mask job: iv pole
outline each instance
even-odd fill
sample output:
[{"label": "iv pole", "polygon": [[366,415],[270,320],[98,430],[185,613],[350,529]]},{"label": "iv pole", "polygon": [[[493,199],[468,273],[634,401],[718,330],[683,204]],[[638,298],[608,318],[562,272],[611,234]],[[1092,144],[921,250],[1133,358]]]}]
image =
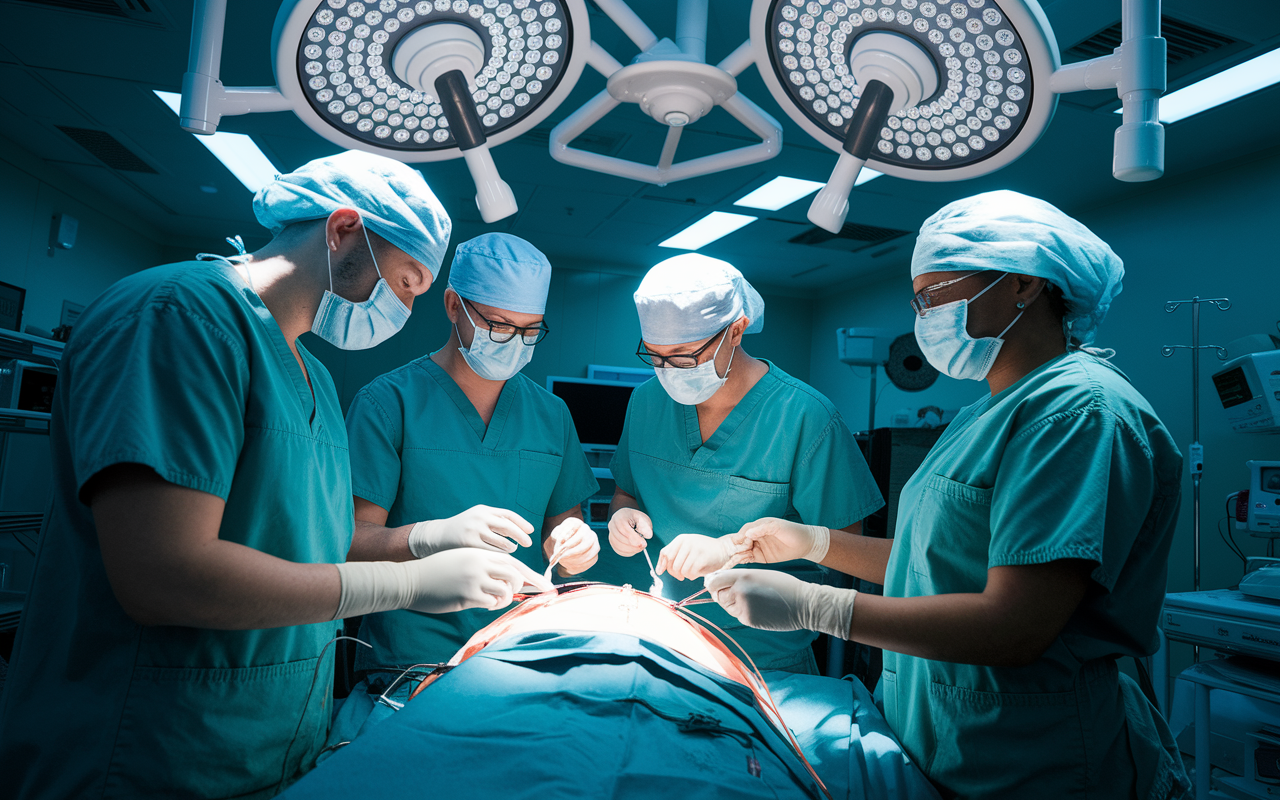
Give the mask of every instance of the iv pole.
[{"label": "iv pole", "polygon": [[[1201,299],[1198,295],[1189,300],[1167,301],[1164,308],[1167,313],[1173,313],[1183,304],[1191,304],[1191,345],[1166,345],[1161,348],[1162,357],[1171,357],[1177,349],[1189,349],[1191,353],[1192,425],[1192,442],[1189,448],[1189,465],[1193,488],[1193,591],[1200,591],[1200,527],[1201,485],[1203,469],[1203,448],[1199,440],[1199,354],[1201,349],[1213,349],[1219,360],[1225,360],[1227,356],[1225,348],[1215,345],[1199,345],[1199,317],[1201,304],[1209,304],[1221,310],[1227,310],[1232,306],[1228,298]],[[1199,647],[1195,647],[1195,658],[1198,662]]]}]

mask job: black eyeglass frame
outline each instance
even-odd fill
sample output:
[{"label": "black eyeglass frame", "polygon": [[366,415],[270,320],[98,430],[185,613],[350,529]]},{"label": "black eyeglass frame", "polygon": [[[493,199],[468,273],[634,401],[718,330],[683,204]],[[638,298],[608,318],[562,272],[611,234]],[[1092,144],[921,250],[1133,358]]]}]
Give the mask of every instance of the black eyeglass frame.
[{"label": "black eyeglass frame", "polygon": [[[525,346],[534,346],[543,340],[550,332],[549,326],[544,321],[534,326],[517,326],[508,322],[494,321],[485,317],[472,302],[464,298],[459,298],[469,306],[480,319],[489,326],[489,338],[495,343],[504,344],[519,336]],[[507,328],[511,330],[510,334],[495,332],[495,327]],[[529,341],[531,331],[536,332],[532,335],[534,341]]]},{"label": "black eyeglass frame", "polygon": [[[692,353],[676,354],[669,356],[663,356],[652,352],[647,349],[642,338],[639,342],[636,354],[647,367],[662,368],[691,369],[699,366],[698,357],[727,333],[732,324],[732,322]],[[677,359],[691,359],[689,363],[674,361]]]}]

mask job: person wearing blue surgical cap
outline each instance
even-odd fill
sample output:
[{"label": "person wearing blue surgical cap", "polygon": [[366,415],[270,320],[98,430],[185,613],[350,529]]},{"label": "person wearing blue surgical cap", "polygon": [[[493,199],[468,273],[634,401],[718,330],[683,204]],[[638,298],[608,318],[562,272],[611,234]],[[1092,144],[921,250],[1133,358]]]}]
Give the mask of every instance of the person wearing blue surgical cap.
[{"label": "person wearing blue surgical cap", "polygon": [[[735,267],[723,261],[690,252],[659,263],[649,271],[634,294],[642,335],[637,354],[658,376],[633,392],[611,470],[616,482],[609,526],[609,542],[629,571],[614,579],[649,587],[641,551],[651,547],[662,594],[673,601],[700,592],[696,580],[740,559],[732,537],[762,519],[775,518],[831,526],[859,539],[862,520],[884,504],[852,433],[828,399],[768,361],[751,357],[743,347],[743,335],[760,332],[764,324],[764,301]],[[817,636],[809,631],[765,632],[746,627],[715,606],[708,606],[707,617],[739,643],[759,668],[817,674],[811,644]],[[821,553],[801,553],[781,567],[790,575],[822,580]]]},{"label": "person wearing blue surgical cap", "polygon": [[875,543],[780,523],[746,532],[739,544],[751,550],[745,561],[772,562],[812,549],[817,539],[827,541],[829,565],[885,586],[883,597],[803,583],[779,572],[727,570],[708,577],[707,586],[726,609],[745,623],[770,630],[815,629],[884,648],[883,711],[905,748],[945,795],[972,798],[1038,797],[1171,798],[1186,796],[1189,786],[1173,737],[1154,706],[1116,664],[1121,655],[1141,659],[1154,653],[1181,487],[1181,455],[1168,431],[1129,380],[1090,344],[1121,286],[1123,263],[1107,245],[1080,223],[1041,200],[1002,190],[948,204],[923,224],[912,261],[916,337],[929,362],[952,378],[987,381],[991,395],[960,412],[901,492],[896,537]]},{"label": "person wearing blue surgical cap", "polygon": [[[372,381],[356,395],[347,413],[356,526],[348,560],[414,561],[451,548],[470,547],[513,556],[541,573],[554,561],[562,578],[580,573],[594,564],[600,548],[595,533],[585,524],[580,504],[599,489],[564,402],[520,373],[550,329],[544,315],[552,268],[545,255],[525,240],[503,233],[488,233],[460,244],[454,254],[443,306],[453,328],[442,348]],[[475,609],[455,614],[391,611],[363,618],[359,637],[373,646],[357,651],[357,673],[386,670],[396,673],[415,664],[447,662],[474,633],[498,617],[493,610]]]},{"label": "person wearing blue surgical cap", "polygon": [[307,164],[258,191],[253,210],[275,238],[253,254],[178,263],[138,272],[109,288],[84,312],[63,355],[50,425],[55,487],[0,709],[0,795],[19,798],[120,797],[268,797],[313,766],[329,728],[333,659],[329,646],[345,617],[401,608],[438,612],[501,607],[525,584],[551,588],[542,577],[504,553],[454,549],[414,563],[342,563],[351,540],[353,515],[346,433],[333,380],[298,339],[309,330],[343,349],[367,348],[395,333],[433,280],[448,242],[450,220],[418,172],[398,162],[362,153],[346,153]]}]

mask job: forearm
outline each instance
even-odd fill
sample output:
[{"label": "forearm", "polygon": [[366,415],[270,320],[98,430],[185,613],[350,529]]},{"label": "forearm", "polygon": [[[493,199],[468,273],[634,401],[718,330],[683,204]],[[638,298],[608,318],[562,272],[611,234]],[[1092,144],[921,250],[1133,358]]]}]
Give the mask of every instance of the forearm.
[{"label": "forearm", "polygon": [[290,562],[236,543],[214,539],[182,558],[169,559],[166,563],[146,570],[146,586],[112,586],[127,612],[140,624],[151,626],[161,625],[230,630],[260,629],[332,621],[340,600],[341,584],[338,571],[332,564],[307,564]]},{"label": "forearm", "polygon": [[903,598],[859,593],[854,604],[849,638],[882,649],[937,661],[1007,667],[1025,666],[1035,660],[1047,646],[1043,631],[1032,631],[1016,621],[1011,613],[993,598],[982,594],[952,594]]},{"label": "forearm", "polygon": [[848,529],[831,531],[831,539],[826,557],[821,561],[822,565],[846,574],[880,585],[884,584],[888,561],[894,541],[860,534],[861,523]]},{"label": "forearm", "polygon": [[611,517],[618,511],[625,508],[635,509],[639,509],[639,504],[636,498],[620,490],[615,490],[609,509],[609,516]]},{"label": "forearm", "polygon": [[375,522],[357,519],[355,522],[352,541],[347,557],[347,561],[409,561],[415,558],[409,547],[409,535],[413,525],[390,528]]}]

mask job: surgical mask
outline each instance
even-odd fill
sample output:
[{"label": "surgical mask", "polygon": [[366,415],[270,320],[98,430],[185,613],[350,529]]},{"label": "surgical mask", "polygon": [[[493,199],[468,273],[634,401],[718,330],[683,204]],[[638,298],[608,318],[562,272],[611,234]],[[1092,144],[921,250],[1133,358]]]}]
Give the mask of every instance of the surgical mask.
[{"label": "surgical mask", "polygon": [[736,347],[732,353],[724,377],[719,376],[715,364],[715,360],[721,347],[728,336],[726,332],[711,359],[694,367],[686,369],[671,367],[662,367],[655,370],[661,384],[671,398],[676,402],[683,405],[697,405],[711,398],[727,381]]},{"label": "surgical mask", "polygon": [[1004,336],[1026,311],[1021,311],[998,337],[972,338],[967,331],[967,306],[1002,280],[1003,275],[970,299],[947,303],[927,310],[915,319],[915,337],[928,362],[944,374],[956,379],[984,380],[1002,348]]},{"label": "surgical mask", "polygon": [[410,314],[410,310],[396,295],[380,272],[365,228],[366,243],[380,278],[367,301],[357,303],[333,293],[331,251],[326,246],[326,253],[329,263],[330,289],[325,292],[311,328],[312,332],[343,350],[360,350],[372,348],[386,340],[402,329]]},{"label": "surgical mask", "polygon": [[470,368],[480,377],[492,381],[505,381],[515,376],[532,358],[534,346],[524,345],[522,337],[516,336],[506,343],[493,342],[487,331],[482,332],[472,319],[467,311],[465,302],[459,302],[473,329],[473,340],[470,347],[458,347],[459,351]]}]

